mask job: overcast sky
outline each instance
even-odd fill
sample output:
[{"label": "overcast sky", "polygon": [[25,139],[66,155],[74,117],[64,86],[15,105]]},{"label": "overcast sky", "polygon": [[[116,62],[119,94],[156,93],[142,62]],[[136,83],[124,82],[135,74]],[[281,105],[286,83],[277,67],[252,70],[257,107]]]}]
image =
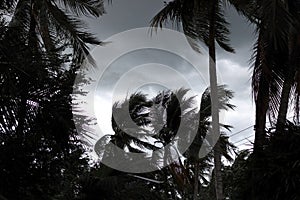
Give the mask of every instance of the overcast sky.
[{"label": "overcast sky", "polygon": [[[234,91],[235,95],[231,103],[237,106],[235,110],[226,113],[226,123],[234,126],[232,133],[228,133],[228,135],[235,133],[254,124],[254,103],[251,96],[251,88],[250,84],[251,70],[249,66],[249,62],[252,52],[251,50],[255,39],[254,38],[253,28],[232,9],[228,8],[226,11],[226,16],[231,25],[230,24],[231,34],[231,44],[237,52],[234,54],[230,54],[218,49],[217,54],[217,69],[222,79],[222,83],[228,85],[228,88]],[[101,40],[105,40],[115,34],[128,30],[136,28],[149,26],[149,22],[154,15],[161,9],[163,8],[163,0],[113,0],[112,4],[106,6],[106,10],[107,14],[97,19],[88,19],[88,24],[92,32]],[[253,131],[253,127],[247,130],[230,138],[232,142],[236,142],[254,134]],[[109,107],[108,109],[99,111],[104,116],[110,121]],[[241,148],[241,145],[247,142],[247,139],[235,144]],[[106,97],[100,96],[99,98],[105,99]],[[254,137],[248,138],[252,141]],[[119,72],[123,72],[121,68]]]}]

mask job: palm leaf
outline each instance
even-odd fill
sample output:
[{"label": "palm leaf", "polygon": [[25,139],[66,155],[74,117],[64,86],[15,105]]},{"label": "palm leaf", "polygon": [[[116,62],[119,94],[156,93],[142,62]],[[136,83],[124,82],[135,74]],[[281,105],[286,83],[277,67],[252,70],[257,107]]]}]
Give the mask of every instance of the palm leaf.
[{"label": "palm leaf", "polygon": [[93,16],[98,17],[104,14],[105,13],[103,0],[55,0],[58,2],[64,5],[64,7],[77,15],[83,15],[81,14],[88,16],[92,15]]},{"label": "palm leaf", "polygon": [[93,59],[89,56],[89,48],[86,44],[93,44],[97,45],[101,44],[93,35],[81,30],[84,28],[84,24],[79,20],[66,14],[55,5],[51,4],[52,3],[47,3],[48,8],[50,17],[51,17],[51,21],[54,23],[56,30],[66,36],[65,37],[65,38],[69,38],[70,41],[74,50],[75,55],[74,56],[80,59],[87,58],[88,58],[91,63],[94,64],[94,63]]}]

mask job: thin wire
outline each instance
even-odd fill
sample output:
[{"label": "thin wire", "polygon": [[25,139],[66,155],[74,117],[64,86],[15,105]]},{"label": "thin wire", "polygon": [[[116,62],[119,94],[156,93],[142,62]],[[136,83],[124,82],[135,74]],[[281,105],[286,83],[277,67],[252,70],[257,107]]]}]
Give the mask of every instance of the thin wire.
[{"label": "thin wire", "polygon": [[237,132],[233,134],[229,135],[229,137],[232,137],[245,131],[255,126],[253,125],[250,126]]},{"label": "thin wire", "polygon": [[[240,140],[236,142],[234,142],[232,143],[238,147],[245,145],[249,142],[252,142],[249,140],[243,143],[239,144],[237,143],[241,143],[240,142],[248,139],[256,135],[251,135],[247,137]],[[229,138],[244,132],[245,131],[255,126],[256,125],[252,125],[250,126],[245,128],[239,131],[228,136]],[[267,122],[265,123],[267,124],[271,124],[271,122],[269,121]],[[290,119],[294,117],[289,117],[286,119]],[[239,145],[236,145],[237,144]]]},{"label": "thin wire", "polygon": [[250,142],[250,144],[253,144],[253,142],[249,140],[247,141],[246,141],[242,143],[237,145],[237,147],[244,145]]},{"label": "thin wire", "polygon": [[242,141],[250,138],[254,136],[255,135],[251,135],[238,141],[234,142],[234,144],[236,144]]},{"label": "thin wire", "polygon": [[[256,125],[252,125],[239,131],[228,136],[231,137],[232,137],[241,133],[255,126]],[[272,122],[266,122],[266,124],[270,124]],[[290,118],[286,118],[289,119],[294,118],[292,117],[288,117]]]}]

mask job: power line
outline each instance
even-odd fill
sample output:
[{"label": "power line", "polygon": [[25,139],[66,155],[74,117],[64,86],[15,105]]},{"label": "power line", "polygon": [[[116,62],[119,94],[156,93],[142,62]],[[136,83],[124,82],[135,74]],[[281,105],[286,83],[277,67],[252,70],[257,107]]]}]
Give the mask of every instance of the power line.
[{"label": "power line", "polygon": [[[248,139],[248,140],[237,145],[238,146],[244,145],[250,142],[251,144],[254,143],[250,140],[252,139]],[[253,139],[254,139],[254,138],[253,137]]]},{"label": "power line", "polygon": [[[252,125],[239,131],[228,136],[231,137],[232,137],[245,131],[255,126],[256,125]],[[267,122],[265,123],[267,124],[271,124],[271,122],[269,121]],[[289,119],[294,118],[292,117],[288,117],[290,118],[286,118]]]},{"label": "power line", "polygon": [[229,137],[232,137],[245,131],[255,126],[253,125],[250,126],[237,132],[233,134],[229,135]]},{"label": "power line", "polygon": [[250,138],[254,136],[255,135],[251,135],[238,141],[234,142],[234,144],[236,144],[242,141]]},{"label": "power line", "polygon": [[[249,140],[245,142],[238,145],[235,144],[241,143],[240,142],[248,139],[254,136],[255,135],[251,135],[247,137],[235,142],[232,143],[238,147],[246,144],[249,142],[252,142],[250,141]],[[229,138],[239,134],[255,126],[256,125],[252,125],[250,126],[245,128],[239,131],[228,136]],[[267,122],[265,123],[267,124],[271,124],[271,122],[269,121]],[[289,117],[286,119],[290,119],[294,117]]]}]

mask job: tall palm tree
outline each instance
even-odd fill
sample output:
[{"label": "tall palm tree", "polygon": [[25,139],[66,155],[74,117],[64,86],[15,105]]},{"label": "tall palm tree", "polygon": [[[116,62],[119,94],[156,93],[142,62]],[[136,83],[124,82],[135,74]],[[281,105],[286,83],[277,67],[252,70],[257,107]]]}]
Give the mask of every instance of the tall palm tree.
[{"label": "tall palm tree", "polygon": [[[209,120],[212,114],[211,109],[211,97],[210,88],[207,88],[202,95],[199,113],[199,124],[197,134],[185,156],[191,160],[195,165],[195,175],[197,182],[200,175],[199,173],[203,167],[205,159],[198,159],[198,155],[200,151],[201,146],[207,143],[210,147],[214,145],[209,143],[211,142],[209,138],[204,141],[209,129],[210,125],[212,124]],[[229,101],[233,96],[233,92],[225,88],[225,86],[218,86],[218,97],[219,101],[218,109],[223,110],[234,109],[234,105],[230,104]],[[221,134],[219,142],[220,146],[220,156],[223,156],[230,161],[232,160],[228,153],[233,146],[233,145],[228,142],[228,138],[225,135]],[[194,191],[194,199],[198,199],[198,185],[195,184]],[[222,128],[230,130],[230,126],[221,124]],[[217,149],[214,147],[213,152]]]},{"label": "tall palm tree", "polygon": [[[211,116],[211,92],[209,88],[204,91],[201,97],[200,111],[197,113],[194,109],[190,110],[192,108],[193,98],[183,100],[187,90],[182,90],[182,89],[170,94],[165,92],[160,93],[154,100],[154,105],[160,105],[165,108],[165,124],[162,129],[158,129],[157,139],[165,145],[171,141],[177,133],[179,126],[184,126],[185,134],[184,138],[177,138],[177,143],[176,148],[180,150],[182,139],[185,142],[191,140],[191,132],[197,132],[195,139],[191,141],[191,145],[183,155],[186,159],[184,166],[179,160],[177,164],[173,163],[170,167],[177,184],[182,188],[186,187],[183,192],[183,195],[189,195],[194,197],[194,199],[199,199],[199,183],[202,181],[206,182],[205,174],[209,169],[212,158],[212,154],[210,153],[202,159],[198,159],[201,146],[205,143],[212,147],[211,140],[206,138],[211,123],[209,120]],[[218,89],[219,109],[232,109],[235,107],[228,102],[233,96],[232,91],[225,89],[225,86],[219,86]],[[228,159],[230,159],[227,146],[233,146],[227,142],[225,136],[221,135],[221,149],[220,153]],[[155,127],[155,123],[156,121],[160,122],[163,117],[160,113],[164,113],[159,109],[155,107],[154,117],[150,118]],[[227,129],[231,126],[223,125],[221,126]],[[193,174],[193,178],[190,177],[189,172],[190,170]],[[172,170],[174,168],[178,168],[181,170]]]},{"label": "tall palm tree", "polygon": [[[258,36],[256,45],[254,48],[254,67],[252,79],[253,92],[256,105],[256,113],[255,134],[254,151],[256,155],[263,153],[264,142],[266,138],[266,117],[268,113],[272,122],[278,114],[278,128],[285,123],[288,104],[292,84],[296,89],[298,85],[297,78],[291,83],[296,71],[291,68],[287,66],[291,51],[289,47],[289,36],[291,29],[295,29],[295,19],[298,17],[293,17],[287,8],[291,7],[296,9],[298,5],[290,6],[294,1],[267,0],[259,1],[254,0],[248,1],[233,1],[227,1],[236,7],[238,12],[246,16],[249,20],[257,25]],[[169,19],[177,22],[181,21],[184,32],[189,36],[197,36],[196,34],[203,31],[197,31],[193,29],[189,31],[188,27],[195,27],[197,23],[193,21],[195,13],[193,9],[189,9],[189,13],[183,13],[185,6],[183,1],[171,1],[154,19],[152,25],[156,27],[162,27],[163,23]],[[211,30],[213,26],[206,26],[206,30]],[[202,38],[209,38],[209,32]],[[296,108],[299,106],[298,101],[296,101]],[[298,100],[299,98],[296,94],[295,99]],[[198,3],[188,2],[195,5]],[[297,56],[291,56],[295,58]],[[298,52],[294,50],[293,52]]]},{"label": "tall palm tree", "polygon": [[[252,198],[256,200],[256,196],[259,192],[259,188],[256,185],[260,179],[261,174],[260,171],[263,166],[263,161],[265,153],[266,137],[266,118],[268,114],[271,123],[277,120],[276,133],[282,133],[285,124],[292,84],[295,88],[298,84],[298,79],[294,79],[296,72],[295,68],[296,60],[292,64],[291,59],[296,57],[295,53],[296,48],[290,48],[296,42],[292,41],[291,32],[295,32],[295,24],[297,24],[297,18],[289,9],[291,3],[296,1],[267,0],[257,1],[247,1],[247,9],[243,10],[246,16],[252,16],[248,19],[255,23],[258,35],[256,44],[254,48],[253,63],[252,89],[256,105],[255,137],[254,144],[254,164],[252,168]],[[298,106],[300,106],[296,100],[295,109],[299,112]],[[296,91],[295,100],[300,99]],[[297,7],[296,5],[291,7]]]},{"label": "tall palm tree", "polygon": [[299,87],[300,81],[299,77],[300,55],[300,43],[299,18],[299,12],[300,10],[298,1],[288,1],[287,4],[287,9],[290,14],[294,24],[290,24],[288,35],[288,45],[287,50],[288,53],[286,61],[286,73],[284,73],[284,82],[282,88],[281,96],[277,120],[276,129],[278,133],[283,133],[286,122],[289,105],[291,97],[295,98],[294,104],[295,116],[299,123],[299,97],[300,93]]},{"label": "tall palm tree", "polygon": [[[185,34],[195,40],[189,41],[194,49],[197,49],[197,41],[202,41],[207,47],[208,45],[210,59],[209,60],[209,71],[211,92],[212,110],[212,132],[220,136],[219,123],[218,94],[217,90],[216,55],[216,50],[215,43],[217,42],[221,48],[229,52],[234,52],[233,48],[228,44],[229,40],[228,37],[229,31],[227,27],[228,23],[224,16],[224,9],[225,1],[217,0],[208,1],[200,0],[194,1],[182,0],[173,0],[166,5],[153,19],[150,26],[157,27],[162,27],[163,23],[170,20],[176,23],[182,22],[182,28]],[[215,156],[216,174],[216,185],[217,199],[223,199],[223,194],[221,170],[220,149],[220,145],[217,141],[214,152]],[[236,1],[228,1],[235,6],[238,5]]]},{"label": "tall palm tree", "polygon": [[[291,68],[289,63],[291,38],[290,34],[293,29],[294,31],[297,18],[294,14],[289,11],[290,3],[293,1],[282,1],[278,0],[274,1],[268,0],[258,1],[255,0],[247,2],[247,9],[243,9],[244,13],[251,21],[255,23],[258,35],[256,44],[254,48],[253,61],[252,89],[256,105],[256,115],[255,130],[254,153],[257,154],[262,154],[266,136],[266,118],[268,114],[271,122],[276,121],[278,115],[279,122],[285,123],[287,111],[288,100],[285,100],[285,106],[281,106],[282,99],[288,99],[290,92],[290,90],[282,89],[290,85],[297,84],[297,80],[290,80],[294,78],[287,78],[288,76],[293,77],[295,76],[288,73]],[[284,80],[289,80],[294,83],[288,83]]]}]

